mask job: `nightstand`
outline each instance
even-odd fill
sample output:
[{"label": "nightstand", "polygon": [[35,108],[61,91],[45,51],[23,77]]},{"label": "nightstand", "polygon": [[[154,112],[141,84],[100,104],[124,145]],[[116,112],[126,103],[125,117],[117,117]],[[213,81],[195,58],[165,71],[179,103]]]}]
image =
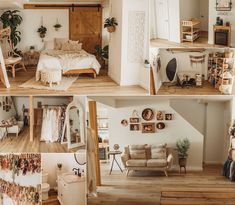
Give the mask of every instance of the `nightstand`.
[{"label": "nightstand", "polygon": [[36,67],[38,63],[40,54],[38,51],[32,51],[34,52],[30,51],[28,51],[24,53],[23,56],[24,63],[26,67]]}]

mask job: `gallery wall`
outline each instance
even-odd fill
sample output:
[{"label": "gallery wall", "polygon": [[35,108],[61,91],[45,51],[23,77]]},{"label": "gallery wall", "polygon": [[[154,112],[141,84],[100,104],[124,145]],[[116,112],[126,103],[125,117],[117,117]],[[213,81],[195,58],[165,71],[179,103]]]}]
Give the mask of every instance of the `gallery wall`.
[{"label": "gallery wall", "polygon": [[[124,146],[132,144],[146,144],[167,143],[171,147],[175,147],[175,144],[178,139],[189,138],[192,144],[189,153],[189,169],[196,170],[202,170],[203,150],[203,135],[198,131],[179,114],[175,110],[170,107],[170,102],[167,100],[158,100],[154,102],[146,100],[124,100],[120,101],[116,104],[116,108],[111,108],[108,110],[109,120],[110,146],[112,148],[114,144],[119,144],[123,151]],[[157,111],[163,111],[174,114],[174,120],[166,122],[166,128],[163,130],[158,130],[156,133],[144,134],[140,131],[130,131],[129,126],[125,127],[120,123],[124,119],[130,120],[129,119],[132,115],[133,110],[137,110],[140,116],[144,109],[149,107]],[[174,152],[175,160],[174,160],[177,165],[177,156]],[[199,153],[196,155],[192,153]],[[144,122],[143,118],[141,122]],[[154,119],[153,122],[157,122]]]},{"label": "gallery wall", "polygon": [[[6,97],[2,96],[0,96],[0,104],[1,102],[0,111],[0,123],[2,120],[6,120],[10,118],[15,116],[16,114],[16,110],[14,106],[14,103],[11,104],[11,109],[8,110],[10,111],[3,110],[3,106],[4,106],[3,102],[6,102]],[[13,102],[12,98],[10,97],[7,98],[10,99],[7,101],[11,100],[9,101]]]}]

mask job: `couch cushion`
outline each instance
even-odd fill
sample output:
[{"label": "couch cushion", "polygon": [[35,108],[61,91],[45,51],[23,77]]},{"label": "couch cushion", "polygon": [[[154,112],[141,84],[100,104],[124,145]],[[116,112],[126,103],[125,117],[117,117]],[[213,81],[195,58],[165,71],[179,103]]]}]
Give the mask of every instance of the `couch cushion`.
[{"label": "couch cushion", "polygon": [[145,145],[131,145],[129,146],[130,152],[130,158],[133,159],[146,159]]},{"label": "couch cushion", "polygon": [[143,160],[137,159],[139,160],[132,159],[130,161],[129,159],[126,163],[127,166],[130,167],[146,167],[147,163],[147,160]]},{"label": "couch cushion", "polygon": [[168,164],[167,163],[166,159],[149,159],[151,160],[147,160],[147,167],[164,167]]},{"label": "couch cushion", "polygon": [[152,145],[151,148],[151,158],[154,159],[166,159],[167,157],[167,151],[166,146],[168,145],[164,144],[161,144],[163,145]]}]

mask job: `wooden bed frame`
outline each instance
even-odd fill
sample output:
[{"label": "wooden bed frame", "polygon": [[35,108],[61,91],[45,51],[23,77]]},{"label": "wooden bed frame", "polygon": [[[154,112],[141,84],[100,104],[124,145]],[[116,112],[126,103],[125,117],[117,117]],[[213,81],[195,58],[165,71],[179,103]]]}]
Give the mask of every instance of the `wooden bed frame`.
[{"label": "wooden bed frame", "polygon": [[83,69],[70,70],[62,73],[64,74],[62,75],[68,75],[83,74],[93,74],[94,80],[97,76],[97,75],[96,71],[92,68],[85,68]]}]

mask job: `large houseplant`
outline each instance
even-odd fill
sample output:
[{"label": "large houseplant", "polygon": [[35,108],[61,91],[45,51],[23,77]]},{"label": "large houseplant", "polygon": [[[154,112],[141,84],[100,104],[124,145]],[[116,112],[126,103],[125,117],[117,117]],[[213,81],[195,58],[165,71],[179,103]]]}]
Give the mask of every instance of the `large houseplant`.
[{"label": "large houseplant", "polygon": [[190,141],[186,138],[182,140],[178,140],[176,144],[177,149],[178,153],[179,163],[180,166],[185,167],[187,163],[188,151],[190,147]]},{"label": "large houseplant", "polygon": [[101,45],[96,45],[95,48],[95,53],[94,53],[97,57],[99,61],[102,65],[102,67],[105,67],[105,60],[106,62],[109,58],[109,46],[107,45],[102,48]]},{"label": "large houseplant", "polygon": [[104,28],[107,28],[108,32],[111,33],[115,31],[116,27],[118,24],[116,18],[112,17],[111,19],[110,17],[106,19],[104,24]]},{"label": "large houseplant", "polygon": [[17,30],[19,25],[22,23],[22,17],[17,13],[21,12],[17,10],[7,10],[9,11],[5,11],[0,17],[0,19],[3,25],[3,29],[4,28],[10,27],[11,29],[11,40],[14,47],[21,41],[21,32]]}]

